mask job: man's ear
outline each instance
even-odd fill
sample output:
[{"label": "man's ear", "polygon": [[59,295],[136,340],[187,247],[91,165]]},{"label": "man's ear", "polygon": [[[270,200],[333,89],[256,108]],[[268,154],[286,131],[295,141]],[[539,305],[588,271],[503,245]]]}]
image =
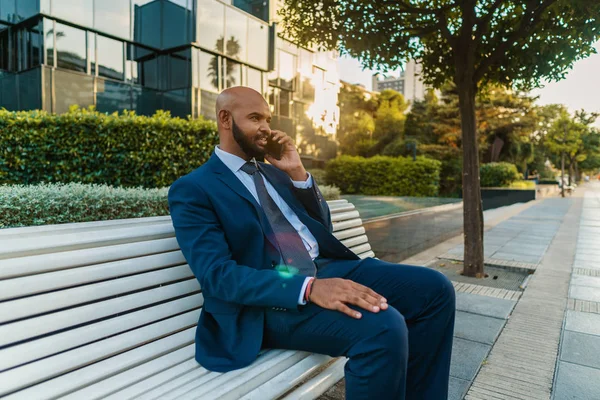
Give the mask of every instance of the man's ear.
[{"label": "man's ear", "polygon": [[221,126],[226,129],[231,129],[231,122],[232,120],[230,112],[226,110],[220,110],[218,115],[218,119]]}]

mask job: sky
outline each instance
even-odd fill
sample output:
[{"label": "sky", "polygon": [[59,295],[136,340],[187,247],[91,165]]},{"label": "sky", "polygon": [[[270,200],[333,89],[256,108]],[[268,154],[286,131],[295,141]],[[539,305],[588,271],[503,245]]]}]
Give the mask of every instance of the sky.
[{"label": "sky", "polygon": [[[531,94],[539,97],[538,104],[543,105],[557,103],[565,104],[571,112],[581,109],[591,112],[600,112],[600,54],[595,54],[574,64],[572,69],[563,81],[545,83],[544,88],[534,90]],[[364,85],[368,90],[372,89],[371,77],[372,71],[363,71],[359,61],[348,57],[342,57],[339,61],[341,79],[350,83],[359,83]],[[596,45],[597,52],[600,53],[600,41]],[[600,120],[596,123],[600,128]]]}]

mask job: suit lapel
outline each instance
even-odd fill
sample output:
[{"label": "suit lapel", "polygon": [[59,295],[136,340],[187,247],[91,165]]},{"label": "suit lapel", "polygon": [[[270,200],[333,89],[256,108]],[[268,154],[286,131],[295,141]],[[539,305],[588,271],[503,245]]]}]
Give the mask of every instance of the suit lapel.
[{"label": "suit lapel", "polygon": [[279,248],[277,243],[274,239],[274,234],[272,229],[263,210],[252,195],[244,185],[226,165],[214,153],[208,163],[210,167],[217,176],[217,178],[237,194],[244,199],[252,204],[256,212],[258,218],[263,229],[265,236],[272,245],[277,249]]}]

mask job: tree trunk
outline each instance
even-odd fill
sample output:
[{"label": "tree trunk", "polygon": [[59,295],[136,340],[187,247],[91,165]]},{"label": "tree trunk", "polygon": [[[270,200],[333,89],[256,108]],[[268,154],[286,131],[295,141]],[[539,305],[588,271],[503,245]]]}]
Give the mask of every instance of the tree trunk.
[{"label": "tree trunk", "polygon": [[569,165],[569,186],[572,186],[574,182],[573,175],[573,161],[571,161]]},{"label": "tree trunk", "polygon": [[577,183],[581,182],[581,174],[578,167],[578,163],[576,161],[575,164],[575,173],[574,171],[575,179],[575,183]]},{"label": "tree trunk", "polygon": [[565,195],[565,183],[564,179],[565,163],[565,157],[564,150],[561,155],[561,195],[564,199]]},{"label": "tree trunk", "polygon": [[466,79],[457,83],[461,121],[463,156],[463,196],[464,208],[463,212],[464,224],[464,237],[465,241],[464,252],[464,266],[463,275],[480,278],[484,277],[483,224],[483,213],[480,187],[478,145],[476,126],[475,99],[477,88]]}]

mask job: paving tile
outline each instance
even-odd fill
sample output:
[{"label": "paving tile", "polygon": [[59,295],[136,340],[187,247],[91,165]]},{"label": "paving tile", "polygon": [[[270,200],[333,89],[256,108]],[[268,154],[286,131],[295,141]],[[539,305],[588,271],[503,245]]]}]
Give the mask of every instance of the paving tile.
[{"label": "paving tile", "polygon": [[571,331],[593,335],[600,336],[600,315],[598,314],[585,313],[571,310],[567,310],[566,323],[565,329]]},{"label": "paving tile", "polygon": [[472,294],[460,292],[461,293],[456,293],[456,307],[458,311],[463,311],[502,319],[506,319],[512,311],[517,301]]},{"label": "paving tile", "polygon": [[600,354],[600,336],[591,335],[569,331],[564,331],[560,360],[596,368],[600,368],[600,357],[597,356]]},{"label": "paving tile", "polygon": [[536,264],[540,262],[541,258],[541,256],[530,256],[512,253],[501,252],[497,252],[494,254],[494,258],[504,259],[507,260],[523,262],[530,263],[534,263]]},{"label": "paving tile", "polygon": [[575,285],[571,285],[569,297],[577,299],[596,302],[600,302],[600,289],[593,287]]},{"label": "paving tile", "polygon": [[450,371],[450,376],[469,381],[473,380],[481,364],[487,355],[491,347],[491,346],[476,342],[455,337],[453,342],[452,357]]},{"label": "paving tile", "polygon": [[600,263],[585,262],[577,261],[579,262],[574,262],[573,268],[579,268],[596,270],[600,270]]},{"label": "paving tile", "polygon": [[583,262],[598,263],[599,261],[600,256],[592,254],[588,254],[578,253],[575,257],[575,262]]},{"label": "paving tile", "polygon": [[456,316],[454,335],[456,337],[467,339],[488,344],[493,344],[501,331],[505,323],[505,320],[461,311],[457,311]]},{"label": "paving tile", "polygon": [[464,397],[469,387],[471,382],[469,381],[453,377],[450,377],[449,386],[448,400],[463,400]]},{"label": "paving tile", "polygon": [[600,277],[587,276],[581,275],[573,275],[571,281],[571,285],[594,287],[595,287],[600,289]]},{"label": "paving tile", "polygon": [[559,363],[554,392],[554,399],[559,400],[593,400],[600,399],[600,370],[560,361]]}]

